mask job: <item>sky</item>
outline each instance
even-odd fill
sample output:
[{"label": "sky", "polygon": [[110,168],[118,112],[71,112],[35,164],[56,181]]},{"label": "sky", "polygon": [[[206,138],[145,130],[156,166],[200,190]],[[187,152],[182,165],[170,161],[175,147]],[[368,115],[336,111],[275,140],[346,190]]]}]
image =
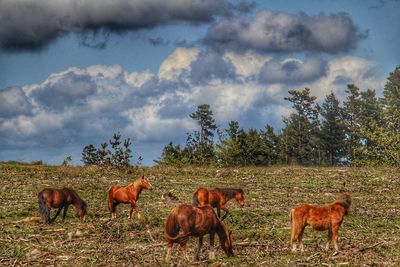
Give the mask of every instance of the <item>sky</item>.
[{"label": "sky", "polygon": [[269,123],[278,132],[283,126],[282,119],[293,111],[285,99],[289,90],[308,87],[320,102],[332,91],[343,101],[347,84],[355,84],[363,90],[375,89],[379,97],[382,93],[386,79],[400,62],[400,0],[342,0],[306,0],[237,1],[221,0],[67,0],[0,0],[0,161],[14,160],[27,162],[41,160],[49,164],[59,164],[70,154],[75,165],[81,164],[81,153],[85,145],[92,144],[96,147],[110,139],[116,131],[133,140],[134,164],[141,155],[144,165],[152,165],[160,156],[163,147],[171,141],[177,144],[185,144],[186,133],[197,130],[198,126],[189,116],[201,104],[210,104],[217,125],[224,129],[231,120],[237,120],[241,127],[262,129]]}]

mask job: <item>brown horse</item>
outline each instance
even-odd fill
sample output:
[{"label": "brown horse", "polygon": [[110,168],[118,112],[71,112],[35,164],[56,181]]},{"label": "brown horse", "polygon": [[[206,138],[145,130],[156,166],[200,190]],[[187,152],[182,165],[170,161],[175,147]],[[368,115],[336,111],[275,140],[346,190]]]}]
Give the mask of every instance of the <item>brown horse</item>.
[{"label": "brown horse", "polygon": [[[70,204],[74,205],[77,211],[77,215],[82,222],[86,214],[87,208],[86,202],[82,200],[76,192],[72,189],[68,188],[58,189],[46,188],[39,193],[38,196],[39,207],[41,216],[44,217],[46,223],[50,224],[55,221],[55,220],[63,208],[63,221],[65,218],[67,213],[68,207]],[[58,208],[57,212],[54,217],[55,218],[50,219],[50,212],[51,208]]]},{"label": "brown horse", "polygon": [[297,242],[299,242],[301,251],[304,251],[304,247],[302,241],[302,239],[305,227],[308,225],[319,231],[328,230],[328,240],[324,249],[328,250],[333,237],[335,251],[339,250],[338,238],[339,240],[338,232],[345,215],[347,215],[351,204],[351,196],[347,194],[342,194],[339,200],[336,201],[329,205],[317,206],[313,206],[306,204],[300,205],[291,210],[290,214],[291,218],[291,248],[294,253],[297,249]]},{"label": "brown horse", "polygon": [[[195,258],[199,260],[201,250],[203,243],[203,235],[210,234],[210,252],[209,259],[215,259],[214,242],[214,236],[216,232],[219,238],[221,247],[228,256],[233,256],[231,232],[227,232],[225,226],[217,216],[214,211],[210,206],[196,207],[184,204],[176,207],[172,210],[167,220],[165,228],[165,236],[167,240],[167,252],[165,260],[168,264],[170,262],[173,245],[175,243],[179,243],[184,252],[185,259],[188,259],[186,252],[186,244],[190,236],[199,237],[199,243]],[[181,229],[183,233],[178,235]]]},{"label": "brown horse", "polygon": [[231,199],[235,198],[238,203],[242,208],[244,205],[244,193],[242,189],[222,188],[217,188],[210,190],[203,188],[198,188],[196,192],[194,193],[193,198],[193,205],[198,206],[202,206],[209,205],[214,208],[217,208],[218,217],[221,217],[220,209],[224,210],[225,212],[224,216],[220,219],[224,220],[230,211],[224,205]]},{"label": "brown horse", "polygon": [[108,206],[111,213],[111,219],[116,218],[116,207],[121,203],[127,204],[131,204],[131,209],[128,218],[131,218],[134,208],[137,213],[138,218],[141,218],[138,207],[137,207],[136,203],[139,198],[139,196],[143,189],[151,190],[152,188],[151,184],[147,181],[147,177],[143,176],[139,178],[132,183],[125,187],[122,187],[118,185],[111,186],[108,192]]}]

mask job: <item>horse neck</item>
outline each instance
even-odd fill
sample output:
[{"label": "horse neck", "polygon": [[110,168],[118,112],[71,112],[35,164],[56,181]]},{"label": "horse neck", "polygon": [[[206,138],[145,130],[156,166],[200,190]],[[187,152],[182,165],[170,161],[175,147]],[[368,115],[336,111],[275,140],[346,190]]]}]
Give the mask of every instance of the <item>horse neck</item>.
[{"label": "horse neck", "polygon": [[138,195],[141,193],[144,188],[140,182],[136,183],[138,182],[135,182],[131,184],[131,188],[132,188],[136,191]]},{"label": "horse neck", "polygon": [[220,240],[221,245],[225,246],[225,242],[227,239],[227,235],[225,229],[225,228],[222,224],[220,220],[218,219],[216,230],[218,236]]},{"label": "horse neck", "polygon": [[218,189],[219,192],[225,197],[226,201],[230,201],[228,200],[235,198],[237,193],[239,192],[239,190],[233,189]]},{"label": "horse neck", "polygon": [[76,192],[70,190],[70,192],[72,203],[71,201],[72,205],[73,205],[78,209],[80,209],[83,203],[83,200],[78,196]]}]

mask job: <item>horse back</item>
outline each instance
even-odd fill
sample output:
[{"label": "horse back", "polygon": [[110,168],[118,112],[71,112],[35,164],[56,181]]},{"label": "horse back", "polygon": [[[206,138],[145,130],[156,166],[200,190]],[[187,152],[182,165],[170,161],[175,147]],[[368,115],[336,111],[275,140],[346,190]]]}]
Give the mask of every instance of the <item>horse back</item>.
[{"label": "horse back", "polygon": [[108,192],[109,194],[109,198],[112,199],[116,200],[117,202],[124,203],[130,203],[129,193],[127,187],[123,187],[118,185],[115,185],[111,186]]},{"label": "horse back", "polygon": [[47,188],[42,190],[39,194],[43,199],[43,200],[49,208],[59,208],[60,206],[64,206],[64,204],[68,201],[67,196],[64,191],[63,189],[57,189]]},{"label": "horse back", "polygon": [[333,209],[331,205],[315,206],[304,204],[306,205],[301,205],[301,209],[304,215],[303,220],[305,224],[309,225],[315,229],[321,231],[329,229],[334,223],[342,220],[342,216]]},{"label": "horse back", "polygon": [[[198,188],[196,192],[194,194],[194,202],[195,206],[199,206],[201,207],[206,205],[209,204],[209,190],[208,190],[204,188]],[[196,200],[197,198],[197,202]]]}]

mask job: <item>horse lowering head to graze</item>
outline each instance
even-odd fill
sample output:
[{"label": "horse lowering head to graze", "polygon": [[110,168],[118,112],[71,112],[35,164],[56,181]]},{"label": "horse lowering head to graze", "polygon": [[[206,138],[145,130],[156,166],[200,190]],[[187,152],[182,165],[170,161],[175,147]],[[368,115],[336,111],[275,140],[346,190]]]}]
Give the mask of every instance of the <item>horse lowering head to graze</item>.
[{"label": "horse lowering head to graze", "polygon": [[238,204],[242,207],[244,206],[244,193],[242,189],[226,188],[217,188],[210,190],[203,188],[198,188],[193,196],[193,205],[198,206],[202,206],[209,205],[214,208],[217,208],[217,213],[219,218],[221,216],[220,211],[221,209],[225,211],[224,216],[220,219],[224,220],[230,211],[224,205],[231,199],[235,198]]},{"label": "horse lowering head to graze", "polygon": [[147,177],[143,176],[137,179],[132,183],[126,186],[127,187],[122,187],[118,185],[111,186],[108,192],[108,205],[111,216],[112,219],[116,218],[116,208],[120,203],[129,204],[131,205],[131,209],[128,218],[131,218],[134,208],[137,213],[139,220],[141,217],[139,210],[136,203],[139,198],[139,196],[143,189],[151,190],[152,188],[151,184],[148,182]]},{"label": "horse lowering head to graze", "polygon": [[[165,228],[165,236],[167,240],[167,247],[166,262],[170,263],[172,250],[174,243],[178,243],[184,251],[185,258],[188,259],[186,252],[186,245],[190,236],[199,237],[199,243],[196,254],[195,259],[199,261],[200,253],[203,243],[203,236],[209,234],[210,238],[210,250],[209,259],[215,259],[214,242],[214,235],[217,234],[219,238],[221,247],[228,257],[233,255],[231,232],[227,231],[225,226],[215,213],[212,207],[208,206],[198,207],[184,204],[176,207],[172,210],[167,220]],[[180,231],[182,234],[178,235]]]},{"label": "horse lowering head to graze", "polygon": [[[55,220],[63,208],[63,221],[65,218],[67,213],[68,207],[70,204],[74,205],[77,211],[77,216],[83,221],[87,211],[87,206],[86,202],[81,199],[77,193],[73,189],[67,188],[59,189],[47,188],[38,193],[38,200],[40,212],[41,216],[44,218],[46,223],[50,224],[55,221]],[[50,219],[50,210],[53,208],[58,208],[57,212],[54,217],[55,218]]]},{"label": "horse lowering head to graze", "polygon": [[302,243],[302,239],[305,227],[309,225],[313,228],[319,231],[323,231],[328,230],[328,240],[325,248],[327,251],[333,238],[335,250],[339,251],[339,237],[338,232],[345,215],[347,215],[351,204],[351,196],[348,194],[342,194],[338,200],[329,205],[317,206],[313,206],[306,204],[300,205],[292,209],[290,213],[291,217],[291,248],[294,253],[297,249],[297,243],[299,243],[301,251],[304,251],[304,247]]}]

